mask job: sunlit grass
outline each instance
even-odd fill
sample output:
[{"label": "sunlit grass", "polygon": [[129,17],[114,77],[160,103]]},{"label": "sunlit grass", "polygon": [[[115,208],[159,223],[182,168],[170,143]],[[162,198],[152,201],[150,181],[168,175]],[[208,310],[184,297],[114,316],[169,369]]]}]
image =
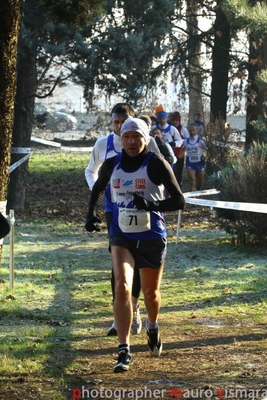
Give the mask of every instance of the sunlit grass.
[{"label": "sunlit grass", "polygon": [[90,153],[82,152],[73,152],[61,150],[62,151],[57,150],[45,149],[41,150],[33,150],[30,161],[29,168],[30,173],[33,178],[37,177],[42,177],[47,178],[51,177],[54,179],[60,178],[67,179],[71,178],[82,171],[83,172],[87,165],[89,161],[90,157]]}]

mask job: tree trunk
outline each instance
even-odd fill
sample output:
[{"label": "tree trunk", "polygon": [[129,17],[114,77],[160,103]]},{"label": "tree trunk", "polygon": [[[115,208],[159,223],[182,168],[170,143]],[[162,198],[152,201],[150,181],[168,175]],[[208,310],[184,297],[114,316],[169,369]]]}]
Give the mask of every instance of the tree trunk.
[{"label": "tree trunk", "polygon": [[[17,85],[17,89],[15,103],[15,110],[13,134],[13,147],[19,147],[26,148],[30,147],[31,140],[34,105],[37,81],[36,66],[36,57],[28,50],[24,48],[23,56],[20,56],[18,68]],[[27,180],[28,164],[28,160],[20,164],[10,175],[10,180],[8,196],[8,207],[18,212],[23,212],[25,205],[25,188]],[[12,154],[12,164],[16,162],[23,157],[23,154]]]},{"label": "tree trunk", "polygon": [[[10,155],[12,142],[12,134],[14,110],[14,102],[16,87],[16,69],[17,59],[18,37],[20,18],[20,0],[1,0],[0,3],[0,89],[0,161],[0,202],[5,202],[7,197],[9,178]],[[2,251],[2,247],[0,244],[0,260],[1,262]]]},{"label": "tree trunk", "polygon": [[189,122],[193,122],[195,118],[195,114],[199,113],[203,115],[202,88],[201,60],[200,59],[201,48],[201,44],[198,38],[198,21],[197,12],[199,5],[193,0],[187,0],[187,29],[189,33],[190,38],[188,44],[188,62],[189,84]]},{"label": "tree trunk", "polygon": [[252,142],[258,139],[258,134],[255,128],[254,129],[253,121],[257,121],[259,116],[262,116],[266,118],[265,97],[264,90],[260,90],[257,86],[255,82],[255,78],[259,71],[266,68],[267,62],[267,39],[262,40],[255,37],[252,32],[249,36],[249,52],[248,75],[247,103],[247,111],[246,134],[246,149],[250,146]]},{"label": "tree trunk", "polygon": [[214,26],[215,36],[212,59],[212,76],[211,99],[211,120],[215,122],[215,119],[222,119],[226,121],[226,115],[228,95],[228,77],[230,62],[229,58],[230,44],[230,27],[226,17],[220,6],[220,1],[218,1],[216,11],[216,18]]}]

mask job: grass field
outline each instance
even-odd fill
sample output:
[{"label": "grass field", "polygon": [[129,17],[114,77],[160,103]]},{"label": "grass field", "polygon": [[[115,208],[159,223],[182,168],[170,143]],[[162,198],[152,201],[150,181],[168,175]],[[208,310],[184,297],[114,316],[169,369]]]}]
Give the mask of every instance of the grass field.
[{"label": "grass field", "polygon": [[[234,246],[230,237],[217,229],[215,212],[196,207],[183,211],[181,236],[177,246],[175,241],[177,213],[166,215],[168,230],[168,254],[162,285],[162,307],[159,321],[164,347],[162,355],[159,359],[150,357],[147,348],[145,331],[133,337],[131,346],[134,362],[129,373],[113,375],[112,369],[117,351],[117,338],[105,336],[112,319],[111,291],[109,282],[111,265],[105,223],[99,234],[88,234],[83,228],[89,193],[84,180],[84,169],[88,161],[88,155],[81,154],[49,152],[37,149],[31,155],[27,193],[27,209],[24,215],[15,215],[15,285],[12,291],[9,287],[9,238],[5,239],[0,275],[0,399],[30,400],[34,399],[57,400],[91,398],[104,399],[135,398],[178,398],[181,393],[188,398],[262,398],[266,389],[267,361],[266,299],[267,261],[265,249]],[[142,295],[140,301],[143,320],[146,316]]]}]

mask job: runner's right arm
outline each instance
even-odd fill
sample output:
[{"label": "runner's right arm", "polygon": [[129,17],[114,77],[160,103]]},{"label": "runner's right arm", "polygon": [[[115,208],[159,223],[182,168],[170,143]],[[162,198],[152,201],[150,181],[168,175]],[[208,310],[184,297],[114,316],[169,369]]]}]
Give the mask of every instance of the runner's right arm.
[{"label": "runner's right arm", "polygon": [[107,137],[102,137],[104,138],[99,138],[96,142],[94,146],[90,157],[90,161],[85,170],[85,178],[90,189],[91,191],[95,183],[98,178],[98,173],[100,168],[102,164],[105,159],[107,144]]}]

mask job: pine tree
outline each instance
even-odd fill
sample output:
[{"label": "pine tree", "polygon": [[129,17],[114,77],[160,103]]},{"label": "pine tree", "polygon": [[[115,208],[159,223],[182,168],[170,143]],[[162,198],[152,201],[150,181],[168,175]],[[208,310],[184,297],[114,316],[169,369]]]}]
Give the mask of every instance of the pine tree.
[{"label": "pine tree", "polygon": [[[49,86],[51,82],[47,82],[43,81],[43,77],[50,66],[55,62],[63,64],[63,60],[67,63],[71,63],[76,61],[75,47],[73,44],[78,42],[79,36],[79,32],[84,28],[78,24],[87,24],[95,18],[101,10],[102,0],[77,0],[69,1],[66,7],[65,1],[58,0],[51,2],[48,0],[26,0],[22,3],[23,13],[19,38],[19,45],[17,75],[17,88],[15,102],[15,109],[13,133],[13,147],[30,147],[33,119],[34,104],[39,82],[45,82]],[[27,172],[28,162],[24,162],[11,173],[8,194],[8,207],[19,211],[23,211],[25,203],[25,189],[27,177]],[[17,154],[12,154],[12,164],[16,162],[22,156]],[[60,72],[57,81],[63,81]]]},{"label": "pine tree", "polygon": [[267,67],[267,41],[266,36],[267,14],[267,8],[266,1],[244,0],[229,0],[224,2],[224,10],[239,27],[247,32],[249,40],[249,54],[247,66],[248,72],[247,101],[247,115],[246,138],[246,147],[249,147],[252,142],[256,140],[262,141],[266,141],[267,134],[266,123],[266,104],[267,75],[265,71]]},{"label": "pine tree", "polygon": [[164,57],[170,49],[169,39],[173,28],[172,20],[174,13],[175,2],[171,0],[155,0],[147,3],[142,0],[129,0],[124,2],[120,1],[107,1],[106,18],[100,19],[93,29],[93,34],[90,39],[90,46],[85,53],[85,64],[80,66],[78,71],[81,82],[86,82],[85,96],[91,106],[95,88],[98,87],[104,91],[108,97],[114,94],[121,94],[125,100],[131,102],[137,107],[142,98],[146,96],[147,91],[157,86],[157,78],[162,78],[166,83],[167,74],[165,70]]},{"label": "pine tree", "polygon": [[[130,100],[136,105],[147,89],[156,85],[156,77],[164,73],[161,64],[156,69],[153,63],[155,58],[161,58],[168,47],[165,43],[167,35],[171,30],[170,20],[175,4],[173,0],[157,0],[148,3],[140,0],[123,2],[110,1],[106,2],[106,14],[101,15],[93,13],[88,23],[78,29],[76,22],[73,26],[65,21],[58,22],[58,7],[66,2],[57,1],[52,8],[50,0],[24,0],[23,5],[23,15],[19,46],[18,77],[13,142],[15,147],[30,147],[30,142],[33,118],[34,100],[35,96],[41,97],[47,95],[40,91],[46,86],[49,90],[54,84],[45,74],[52,65],[57,65],[57,70],[61,69],[56,79],[61,85],[67,77],[77,83],[84,85],[86,97],[90,106],[92,102],[96,85],[109,95],[122,92],[125,99]],[[9,189],[8,202],[9,206],[17,210],[23,211],[25,202],[24,190],[27,177],[27,162],[12,172]],[[49,6],[56,15],[56,23],[51,17]],[[17,161],[18,155],[12,155],[12,162]],[[69,72],[65,76],[62,72],[64,67]]]}]

